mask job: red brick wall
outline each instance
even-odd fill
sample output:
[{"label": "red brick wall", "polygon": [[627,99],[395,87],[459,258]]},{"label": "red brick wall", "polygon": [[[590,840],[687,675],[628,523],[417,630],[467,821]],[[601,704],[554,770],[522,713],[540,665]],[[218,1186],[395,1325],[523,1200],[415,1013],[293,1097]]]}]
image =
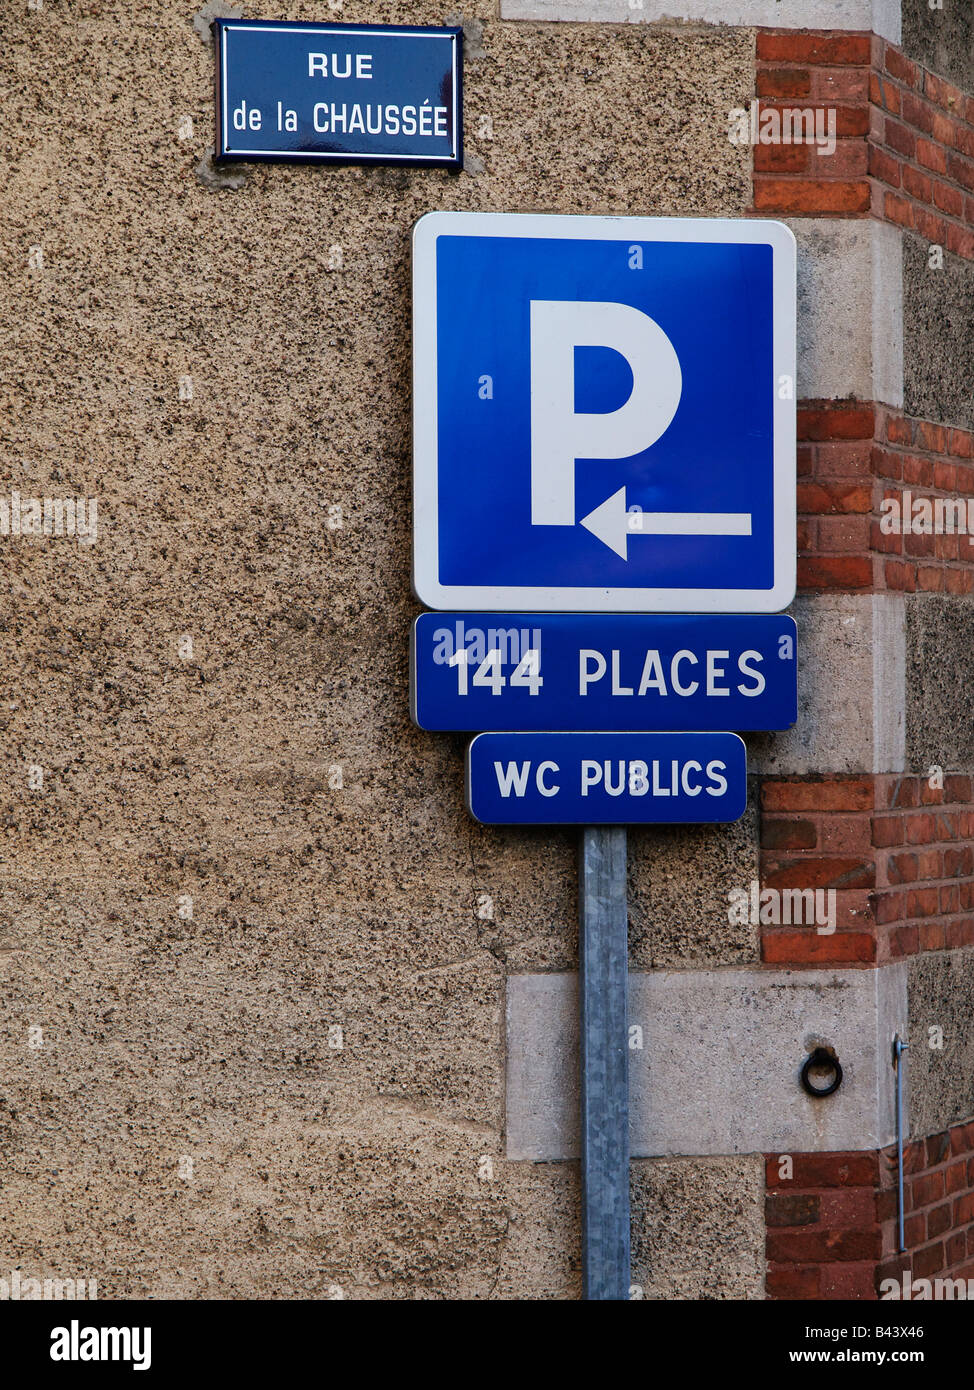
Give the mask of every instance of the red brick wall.
[{"label": "red brick wall", "polygon": [[883,499],[895,498],[901,507],[907,490],[916,498],[974,498],[974,440],[970,432],[915,419],[871,402],[804,401],[798,409],[798,580],[800,590],[878,591],[886,589],[964,594],[974,592],[974,546],[965,534],[903,534],[881,531]]},{"label": "red brick wall", "polygon": [[757,40],[757,94],[763,110],[800,106],[836,110],[837,147],[831,156],[819,155],[812,144],[754,146],[754,210],[766,214],[837,216],[873,216],[897,223],[965,258],[974,256],[974,99],[903,56],[899,49],[872,35],[759,30]]},{"label": "red brick wall", "polygon": [[793,1177],[787,1180],[780,1177],[780,1155],[766,1155],[766,1291],[768,1298],[803,1299],[876,1298],[876,1273],[886,1253],[880,1199],[880,1155],[874,1151],[846,1153],[793,1154]]},{"label": "red brick wall", "polygon": [[775,1299],[877,1299],[881,1280],[910,1272],[912,1278],[974,1278],[974,1124],[967,1124],[910,1144],[904,1149],[906,1233],[907,1252],[897,1253],[896,1146],[879,1151],[793,1155],[793,1178],[781,1179],[779,1155],[766,1155],[767,1297]]},{"label": "red brick wall", "polygon": [[971,807],[972,778],[947,774],[942,789],[930,786],[926,777],[890,775],[802,779],[764,779],[761,791],[760,880],[762,887],[836,889],[836,932],[819,935],[814,926],[762,925],[762,960],[773,965],[879,964],[904,955],[974,945],[974,811]]},{"label": "red brick wall", "polygon": [[[875,966],[899,956],[974,945],[974,818],[971,777],[947,775],[942,788],[931,787],[925,775],[764,778],[761,790],[760,887],[836,890],[836,931],[819,935],[814,924],[760,926],[762,959],[768,967]],[[904,57],[900,50],[871,34],[758,30],[756,90],[761,109],[835,109],[837,144],[832,156],[819,154],[814,144],[757,144],[753,150],[754,212],[764,215],[879,218],[902,226],[962,257],[974,259],[974,99]],[[970,432],[906,416],[879,403],[848,401],[801,401],[798,412],[798,585],[803,592],[911,592],[974,593],[974,548],[966,535],[881,530],[882,503],[892,497],[904,509],[904,493],[932,501],[974,498],[974,441]],[[793,1155],[793,1178],[780,1179],[778,1156],[767,1156],[767,1296],[799,1299],[876,1298],[879,1280],[891,1276],[974,1278],[974,1123],[911,1144],[906,1151],[908,1252],[897,1254],[895,1151]]]}]

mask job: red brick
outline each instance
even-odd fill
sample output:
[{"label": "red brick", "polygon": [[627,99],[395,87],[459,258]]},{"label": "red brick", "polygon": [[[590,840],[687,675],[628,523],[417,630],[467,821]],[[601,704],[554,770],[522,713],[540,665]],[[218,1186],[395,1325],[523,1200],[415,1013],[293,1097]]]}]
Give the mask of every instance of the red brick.
[{"label": "red brick", "polygon": [[900,534],[881,529],[881,522],[875,519],[871,525],[870,539],[871,549],[886,554],[894,554],[898,555],[902,553],[902,538]]},{"label": "red brick", "polygon": [[904,893],[899,892],[878,893],[873,896],[873,906],[876,923],[880,925],[887,925],[892,922],[902,921],[904,917],[905,901]]},{"label": "red brick", "polygon": [[867,181],[796,179],[777,178],[762,176],[754,180],[754,206],[756,210],[827,215],[867,213],[870,207],[870,189]]},{"label": "red brick", "polygon": [[913,1274],[915,1278],[927,1278],[944,1268],[944,1249],[942,1241],[935,1245],[926,1247],[914,1253],[913,1258]]},{"label": "red brick", "polygon": [[792,1173],[791,1179],[779,1178],[779,1161],[787,1151],[765,1155],[767,1189],[798,1190],[828,1188],[873,1187],[878,1183],[880,1174],[879,1154],[871,1150],[857,1151],[833,1151],[790,1154]]},{"label": "red brick", "polygon": [[862,515],[829,515],[820,518],[818,529],[818,551],[825,554],[862,553],[867,552],[870,548],[871,519]]},{"label": "red brick", "polygon": [[931,452],[946,453],[947,447],[947,431],[943,426],[920,420],[916,425],[916,447]]},{"label": "red brick", "polygon": [[[835,132],[839,138],[860,137],[868,134],[870,127],[870,114],[868,106],[864,104],[845,104],[832,106],[828,109],[835,112]],[[825,121],[829,120],[828,114]]]},{"label": "red brick", "polygon": [[854,858],[829,858],[807,856],[796,859],[766,861],[763,877],[766,886],[782,888],[818,888],[822,887],[849,888],[869,888],[875,886],[875,866],[871,861]]},{"label": "red brick", "polygon": [[[922,888],[907,891],[906,900],[906,917],[912,919],[924,917],[936,916],[939,910],[939,896],[936,888]],[[923,929],[921,925],[921,944],[923,941]]]},{"label": "red brick", "polygon": [[872,439],[875,428],[875,408],[871,404],[833,405],[821,403],[801,402],[797,410],[799,438],[812,441]]},{"label": "red brick", "polygon": [[966,877],[971,875],[974,870],[972,849],[968,846],[963,848],[945,850],[943,857],[943,877]]},{"label": "red brick", "polygon": [[938,491],[952,493],[957,490],[957,469],[954,465],[937,461],[934,465],[933,476],[933,485]]},{"label": "red brick", "polygon": [[821,1280],[821,1298],[829,1300],[875,1300],[877,1296],[874,1285],[875,1273],[875,1262],[870,1260],[857,1262],[830,1263],[822,1265]]},{"label": "red brick", "polygon": [[910,196],[924,202],[930,202],[932,198],[932,181],[930,176],[909,165],[903,165],[902,170],[902,187]]},{"label": "red brick", "polygon": [[889,221],[908,228],[912,227],[914,222],[914,207],[908,199],[893,193],[885,193],[883,205],[883,216]]},{"label": "red brick", "polygon": [[932,104],[926,100],[915,96],[908,91],[902,94],[902,117],[904,122],[913,127],[928,134],[932,132],[936,111]]},{"label": "red brick", "polygon": [[890,76],[914,89],[920,85],[921,77],[921,70],[895,47],[888,45],[885,53],[886,68]]},{"label": "red brick", "polygon": [[872,471],[878,476],[891,480],[900,480],[902,476],[902,456],[889,450],[883,449],[878,446],[872,446],[870,457]]},{"label": "red brick", "polygon": [[[947,160],[948,172],[950,177],[969,191],[974,190],[974,162],[951,152]],[[962,206],[960,215],[964,212]]]},{"label": "red brick", "polygon": [[916,587],[916,567],[906,563],[891,561],[885,565],[885,581],[888,589],[912,592]]},{"label": "red brick", "polygon": [[912,446],[914,429],[912,420],[906,417],[890,415],[887,420],[886,431],[886,438],[891,443]]},{"label": "red brick", "polygon": [[853,590],[871,587],[873,580],[871,560],[867,557],[855,556],[831,557],[807,557],[798,561],[798,586],[802,589]]},{"label": "red brick", "polygon": [[835,65],[869,65],[871,60],[871,43],[868,35],[848,34],[826,34],[796,30],[778,31],[759,28],[757,32],[756,53],[757,59],[762,62],[809,63]]},{"label": "red brick", "polygon": [[781,811],[840,811],[849,812],[873,809],[874,789],[872,778],[867,776],[848,776],[831,779],[786,780],[782,779],[765,779],[761,791],[761,804],[763,809]]},{"label": "red brick", "polygon": [[943,924],[940,920],[931,921],[927,920],[919,923],[918,932],[918,945],[920,951],[938,951],[946,948],[946,932]]},{"label": "red brick", "polygon": [[[904,1147],[904,1174],[918,1174],[923,1168],[925,1163],[925,1144],[921,1141],[913,1141]],[[888,1152],[891,1172],[896,1170],[896,1150],[892,1146]]]},{"label": "red brick", "polygon": [[799,512],[827,514],[871,513],[873,503],[871,485],[860,483],[831,483],[814,482],[799,485],[797,491],[797,504]]},{"label": "red brick", "polygon": [[947,949],[960,949],[974,944],[974,918],[961,918],[957,917],[947,924],[945,937]]},{"label": "red brick", "polygon": [[887,116],[883,128],[883,143],[898,154],[912,160],[915,156],[917,139],[914,131],[902,123]]},{"label": "red brick", "polygon": [[766,1194],[765,1203],[765,1218],[767,1227],[799,1227],[813,1225],[819,1221],[820,1197],[816,1194],[774,1191]]},{"label": "red brick", "polygon": [[963,1158],[947,1167],[945,1174],[945,1190],[947,1195],[952,1195],[967,1188],[967,1160]]},{"label": "red brick", "polygon": [[781,1262],[808,1263],[816,1261],[836,1261],[877,1259],[882,1253],[879,1229],[853,1230],[827,1229],[815,1231],[792,1231],[768,1230],[766,1248],[768,1259]]},{"label": "red brick", "polygon": [[935,815],[927,813],[922,815],[910,816],[906,818],[905,836],[907,844],[920,845],[933,843],[939,838],[937,820]]},{"label": "red brick", "polygon": [[[911,486],[921,485],[929,488],[933,483],[933,466],[929,459],[912,455],[906,455],[903,461],[903,479],[905,483]],[[915,529],[911,534],[916,534]]]},{"label": "red brick", "polygon": [[753,168],[757,173],[803,173],[808,169],[810,154],[808,145],[754,145]]},{"label": "red brick", "polygon": [[959,190],[948,184],[938,181],[934,181],[933,188],[933,200],[936,207],[949,215],[957,217],[963,215],[964,199]]},{"label": "red brick", "polygon": [[916,207],[914,219],[916,230],[929,242],[943,246],[947,244],[948,226],[944,219],[921,207]]},{"label": "red brick", "polygon": [[890,933],[890,952],[892,957],[908,957],[916,954],[918,950],[919,936],[917,929],[912,926],[900,926]]},{"label": "red brick", "polygon": [[899,188],[901,184],[901,167],[899,162],[884,151],[874,146],[870,146],[868,156],[868,170],[869,174],[880,179],[893,188]]},{"label": "red brick", "polygon": [[933,1167],[943,1162],[948,1156],[950,1152],[950,1136],[948,1131],[942,1131],[928,1137],[925,1142],[925,1162],[928,1167]]},{"label": "red brick", "polygon": [[974,1221],[974,1191],[956,1199],[955,1198],[953,1214],[955,1226],[966,1225]]},{"label": "red brick", "polygon": [[969,571],[957,570],[947,570],[945,585],[947,592],[954,594],[966,594],[974,592],[974,574]]},{"label": "red brick", "polygon": [[820,843],[822,851],[827,854],[868,854],[871,848],[871,831],[870,820],[865,816],[844,815],[824,817],[821,824]]},{"label": "red brick", "polygon": [[786,98],[809,95],[811,89],[810,72],[806,69],[790,68],[759,68],[756,77],[756,93],[758,97],[769,98]]},{"label": "red brick", "polygon": [[810,70],[813,97],[820,103],[851,102],[865,104],[869,97],[869,74],[864,70],[846,69],[833,69],[817,67]]},{"label": "red brick", "polygon": [[[945,916],[953,916],[960,910],[958,885],[941,885],[939,889],[939,909],[941,914]],[[946,929],[946,924],[941,924],[943,934],[945,939]]]},{"label": "red brick", "polygon": [[[917,855],[911,851],[887,857],[887,873],[889,883],[893,885],[915,882],[919,875],[919,869]],[[908,912],[908,916],[914,915]]]},{"label": "red brick", "polygon": [[836,179],[858,179],[864,177],[869,171],[869,146],[860,139],[839,139],[833,152],[830,155],[826,149],[812,146],[810,170],[813,175],[827,175]]},{"label": "red brick", "polygon": [[951,1206],[949,1202],[929,1210],[926,1215],[927,1231],[927,1239],[933,1239],[949,1230],[951,1226]]},{"label": "red brick", "polygon": [[967,1241],[965,1232],[957,1232],[948,1239],[945,1244],[945,1261],[948,1269],[964,1260],[966,1256],[966,1249]]},{"label": "red brick", "polygon": [[902,1287],[902,1274],[910,1269],[910,1260],[908,1254],[904,1253],[893,1256],[876,1266],[875,1275],[877,1293],[885,1280],[892,1278]]},{"label": "red brick", "polygon": [[960,115],[964,109],[964,94],[956,87],[929,71],[924,71],[923,92],[938,105]]},{"label": "red brick", "polygon": [[[819,1219],[822,1224],[836,1228],[863,1228],[873,1225],[879,1218],[878,1194],[874,1186],[833,1188],[818,1192],[815,1197],[819,1205]],[[895,1213],[896,1192],[892,1189],[889,1194],[893,1200]]]},{"label": "red brick", "polygon": [[954,125],[950,118],[939,112],[934,112],[932,121],[930,134],[934,142],[948,149],[953,145]]},{"label": "red brick", "polygon": [[946,157],[942,148],[928,140],[921,138],[917,140],[916,157],[918,163],[938,173],[946,173]]},{"label": "red brick", "polygon": [[765,931],[762,938],[762,958],[765,964],[822,965],[848,963],[870,963],[876,960],[876,941],[869,933],[847,931],[837,932],[831,935],[821,935],[809,928],[804,931]]},{"label": "red brick", "polygon": [[896,114],[901,110],[900,94],[896,86],[883,76],[872,71],[869,75],[869,97],[871,102],[882,109],[890,111]]},{"label": "red brick", "polygon": [[769,1298],[788,1300],[813,1300],[819,1298],[820,1288],[820,1269],[816,1266],[795,1269],[791,1265],[781,1266],[771,1265],[768,1270],[766,1278],[766,1291]]},{"label": "red brick", "polygon": [[816,476],[827,486],[833,486],[828,480],[832,478],[840,479],[843,486],[852,486],[852,480],[857,478],[868,479],[871,473],[871,454],[873,443],[871,438],[860,440],[833,440],[820,442],[815,449],[817,463]]},{"label": "red brick", "polygon": [[946,247],[952,253],[967,259],[974,259],[974,231],[969,230],[951,223],[947,226]]},{"label": "red brick", "polygon": [[[974,1150],[974,1121],[965,1125],[956,1126],[950,1131],[951,1143],[951,1150],[953,1154],[962,1154]],[[972,1185],[974,1185],[974,1169],[972,1169],[971,1177]]]},{"label": "red brick", "polygon": [[915,777],[894,775],[889,778],[886,784],[886,805],[891,809],[908,809],[917,807],[920,803],[920,779]]},{"label": "red brick", "polygon": [[902,817],[896,816],[885,816],[883,817],[874,817],[872,821],[872,844],[877,847],[886,847],[899,845],[903,843],[904,826]]},{"label": "red brick", "polygon": [[909,1186],[910,1204],[913,1210],[930,1205],[941,1200],[945,1196],[944,1178],[942,1172],[935,1173],[925,1173],[913,1179]]},{"label": "red brick", "polygon": [[801,819],[782,820],[762,818],[760,838],[762,847],[769,849],[781,849],[790,850],[815,848],[817,843],[817,833],[815,825],[812,821]]}]

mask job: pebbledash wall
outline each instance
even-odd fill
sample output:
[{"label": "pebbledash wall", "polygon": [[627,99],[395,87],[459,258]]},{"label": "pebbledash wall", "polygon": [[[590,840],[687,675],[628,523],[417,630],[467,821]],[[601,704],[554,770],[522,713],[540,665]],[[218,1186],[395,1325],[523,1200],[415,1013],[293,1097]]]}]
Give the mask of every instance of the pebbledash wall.
[{"label": "pebbledash wall", "polygon": [[[248,17],[465,24],[465,172],[212,165],[212,17],[241,5],[25,0],[0,19],[5,204],[1,345],[5,495],[97,498],[97,539],[1,536],[0,1276],[96,1278],[100,1297],[576,1298],[579,1293],[578,1171],[574,1157],[575,835],[476,828],[462,809],[461,740],[420,735],[408,723],[406,642],[410,618],[409,233],[427,209],[783,217],[799,239],[800,723],[790,734],[749,739],[754,796],[738,826],[630,833],[634,1051],[633,1279],[642,1297],[871,1297],[889,1274],[974,1276],[974,658],[974,551],[965,535],[890,532],[885,503],[974,497],[974,52],[970,6],[957,0],[787,0],[503,0],[495,4],[246,4]],[[836,149],[731,142],[728,114],[752,102],[836,108]],[[835,931],[729,915],[729,894],[760,886],[836,889]],[[908,1035],[908,1254],[896,1256],[892,1038]],[[815,1044],[836,1049],[846,1080],[829,1101],[804,1097],[796,1074]]]}]

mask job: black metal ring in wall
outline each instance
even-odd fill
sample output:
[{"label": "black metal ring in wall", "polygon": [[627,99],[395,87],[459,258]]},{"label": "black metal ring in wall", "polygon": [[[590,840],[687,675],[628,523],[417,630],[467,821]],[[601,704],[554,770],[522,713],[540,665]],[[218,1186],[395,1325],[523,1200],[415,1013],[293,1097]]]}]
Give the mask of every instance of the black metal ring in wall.
[{"label": "black metal ring in wall", "polygon": [[[801,1070],[801,1083],[805,1091],[811,1096],[818,1098],[826,1097],[838,1090],[843,1078],[843,1072],[838,1059],[824,1048],[816,1048],[807,1058]],[[811,1069],[826,1069],[834,1073],[830,1082],[826,1087],[817,1087],[812,1084],[810,1077]]]}]

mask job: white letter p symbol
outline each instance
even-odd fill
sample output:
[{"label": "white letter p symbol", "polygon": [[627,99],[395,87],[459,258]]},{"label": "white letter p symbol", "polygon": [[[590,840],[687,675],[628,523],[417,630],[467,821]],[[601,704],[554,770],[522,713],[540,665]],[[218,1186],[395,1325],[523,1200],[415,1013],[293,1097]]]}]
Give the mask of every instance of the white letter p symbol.
[{"label": "white letter p symbol", "polygon": [[[667,335],[653,319],[635,307],[615,302],[555,301],[530,301],[531,393],[531,525],[575,525],[575,460],[579,458],[620,459],[642,452],[662,436],[674,417],[682,392],[682,375],[677,355]],[[574,407],[574,348],[594,346],[611,348],[626,358],[634,377],[630,398],[615,411],[604,413],[576,413]]]}]

